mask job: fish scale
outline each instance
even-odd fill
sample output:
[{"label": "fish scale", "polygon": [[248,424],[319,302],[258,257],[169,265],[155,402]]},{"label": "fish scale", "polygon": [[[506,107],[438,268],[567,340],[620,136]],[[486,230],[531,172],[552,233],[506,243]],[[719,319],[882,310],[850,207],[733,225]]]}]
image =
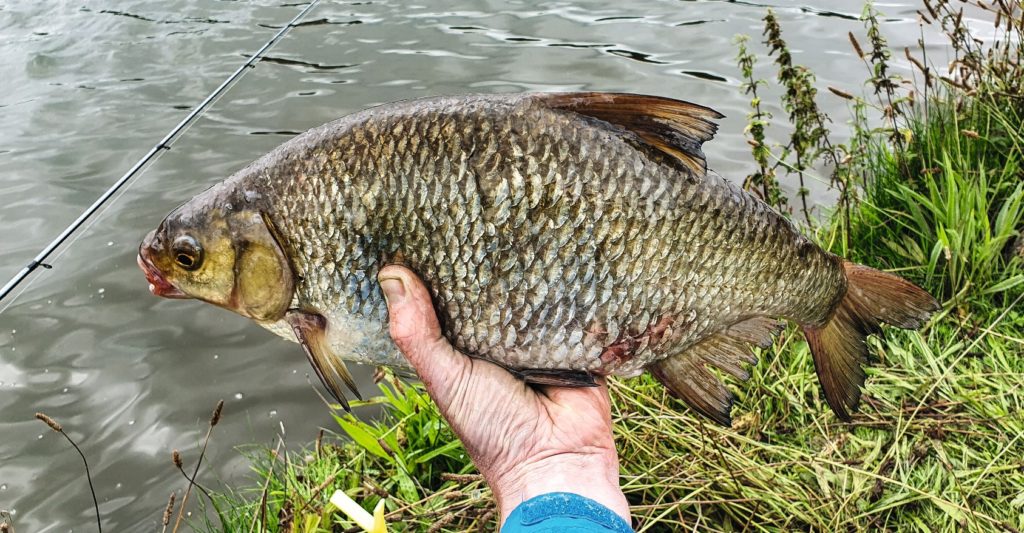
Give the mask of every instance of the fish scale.
[{"label": "fish scale", "polygon": [[[302,134],[176,210],[142,243],[139,261],[157,295],[192,296],[232,309],[293,340],[299,340],[319,375],[340,400],[340,383],[353,386],[342,359],[400,366],[404,361],[387,334],[387,307],[376,277],[385,264],[404,264],[420,276],[429,290],[444,334],[459,351],[498,363],[537,384],[586,385],[594,375],[635,375],[647,369],[698,411],[721,422],[728,421],[729,393],[708,367],[743,378],[752,360],[747,345],[767,345],[781,316],[799,322],[808,339],[827,400],[841,417],[847,417],[859,397],[867,348],[863,338],[884,323],[917,328],[937,306],[932,297],[900,278],[848,262],[807,241],[786,218],[707,169],[700,145],[714,134],[716,112],[693,104],[652,96],[600,93],[446,96],[402,102],[362,111]],[[211,266],[200,265],[199,246],[208,248]],[[173,265],[182,254],[195,260],[179,269]],[[235,267],[211,273],[204,270],[231,262]]]}]

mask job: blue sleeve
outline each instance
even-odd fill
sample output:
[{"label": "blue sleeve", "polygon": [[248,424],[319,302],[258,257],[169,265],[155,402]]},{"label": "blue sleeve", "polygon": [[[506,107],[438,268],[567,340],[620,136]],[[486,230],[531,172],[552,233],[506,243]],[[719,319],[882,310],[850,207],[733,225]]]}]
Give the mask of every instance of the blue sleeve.
[{"label": "blue sleeve", "polygon": [[571,493],[558,492],[540,495],[532,498],[516,507],[508,517],[501,529],[501,533],[603,533],[607,532],[622,533],[633,533],[630,525],[621,517],[606,507],[593,500]]}]

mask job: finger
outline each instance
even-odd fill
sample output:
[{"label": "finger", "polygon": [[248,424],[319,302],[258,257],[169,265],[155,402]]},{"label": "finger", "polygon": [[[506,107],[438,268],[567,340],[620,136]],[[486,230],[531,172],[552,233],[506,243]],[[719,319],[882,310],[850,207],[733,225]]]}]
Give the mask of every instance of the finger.
[{"label": "finger", "polygon": [[468,363],[468,358],[455,350],[443,336],[428,290],[413,272],[403,266],[389,265],[380,270],[378,279],[388,304],[390,334],[399,349],[409,361],[428,388],[435,383],[444,383],[461,372]]}]

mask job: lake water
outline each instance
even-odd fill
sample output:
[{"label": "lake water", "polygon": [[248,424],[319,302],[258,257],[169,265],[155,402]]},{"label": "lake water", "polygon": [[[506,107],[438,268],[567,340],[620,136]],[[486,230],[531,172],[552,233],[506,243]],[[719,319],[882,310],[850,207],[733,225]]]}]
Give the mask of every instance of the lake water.
[{"label": "lake water", "polygon": [[[705,146],[710,165],[728,178],[740,181],[752,168],[743,134],[748,99],[739,93],[733,36],[744,32],[759,41],[765,4],[740,1],[461,1],[412,2],[406,1],[323,2],[258,65],[63,251],[0,316],[0,509],[12,513],[18,532],[86,531],[94,528],[92,503],[79,459],[67,442],[32,417],[41,410],[60,421],[89,457],[105,526],[110,531],[153,531],[157,526],[169,492],[185,485],[170,463],[171,449],[180,449],[187,463],[194,464],[211,409],[220,398],[227,403],[199,479],[208,485],[242,480],[249,466],[236,448],[254,443],[271,444],[282,432],[292,448],[313,440],[319,427],[336,427],[309,383],[311,372],[299,348],[228,312],[197,302],[164,300],[151,296],[134,260],[139,240],[173,207],[301,131],[374,104],[429,95],[474,92],[605,90],[668,95],[712,106],[726,114],[717,139]],[[300,4],[202,0],[144,1],[8,1],[0,5],[0,281],[12,276],[251,53],[301,8]],[[831,85],[859,93],[866,67],[852,54],[845,32],[863,34],[859,0],[774,3],[797,60],[814,68],[821,88]],[[897,47],[914,46],[919,34],[914,1],[878,3],[886,15],[885,34]],[[845,102],[823,90],[819,103],[845,126]],[[821,183],[810,183],[815,204],[827,207],[835,196]],[[371,368],[356,368],[364,390],[372,393]],[[944,57],[940,46],[928,51],[931,58]]]}]

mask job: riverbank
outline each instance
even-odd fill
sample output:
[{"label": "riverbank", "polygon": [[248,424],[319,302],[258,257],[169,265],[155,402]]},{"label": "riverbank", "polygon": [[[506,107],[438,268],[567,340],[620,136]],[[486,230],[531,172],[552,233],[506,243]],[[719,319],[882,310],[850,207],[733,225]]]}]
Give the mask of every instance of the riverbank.
[{"label": "riverbank", "polygon": [[[863,88],[833,88],[830,94],[817,94],[811,73],[787,62],[783,32],[747,55],[765,64],[749,63],[747,90],[761,85],[757,73],[773,73],[787,89],[791,136],[774,141],[771,121],[755,105],[750,129],[756,169],[747,185],[796,219],[814,223],[798,197],[785,201],[777,192],[778,181],[814,179],[814,169],[826,168],[842,196],[832,218],[810,228],[818,242],[855,261],[899,273],[938,296],[944,307],[926,328],[913,332],[888,329],[871,343],[874,356],[860,410],[848,424],[840,421],[826,408],[803,336],[790,327],[760,357],[749,382],[730,384],[737,397],[731,429],[705,423],[650,377],[611,381],[616,437],[621,459],[623,489],[632,505],[637,530],[837,530],[1024,530],[1024,261],[1020,238],[1024,208],[1024,75],[1018,62],[1024,45],[1024,14],[997,4],[987,15],[1000,30],[984,47],[973,41],[958,14],[961,5],[934,1],[921,10],[924,21],[945,27],[956,62],[948,69],[909,49],[905,55],[917,70],[909,84],[890,76],[893,53],[868,17],[865,34],[851,38],[871,77]],[[343,531],[349,524],[325,502],[334,490],[343,490],[370,509],[385,496],[389,521],[411,531],[459,531],[496,528],[492,499],[458,443],[420,388],[384,373],[379,397],[366,402],[386,407],[386,415],[374,423],[338,416],[340,438],[327,435],[299,454],[258,449],[251,454],[256,474],[251,487],[202,499],[206,520],[195,525],[202,531]],[[851,112],[849,142],[834,144],[825,130],[843,127],[816,114],[815,98],[848,98]]]}]

